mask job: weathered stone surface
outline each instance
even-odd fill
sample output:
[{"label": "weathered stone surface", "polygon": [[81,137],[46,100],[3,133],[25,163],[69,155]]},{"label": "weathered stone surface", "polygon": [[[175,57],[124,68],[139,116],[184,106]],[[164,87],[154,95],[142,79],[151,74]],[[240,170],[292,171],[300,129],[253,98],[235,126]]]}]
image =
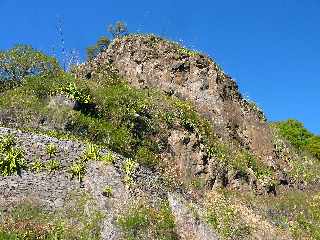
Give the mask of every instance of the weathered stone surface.
[{"label": "weathered stone surface", "polygon": [[[101,235],[102,239],[107,240],[111,240],[120,239],[121,235],[121,231],[120,231],[115,223],[118,215],[123,208],[127,205],[129,196],[129,192],[122,182],[122,177],[112,165],[107,166],[100,162],[89,162],[87,170],[87,174],[84,180],[84,184],[85,188],[94,198],[98,204],[99,209],[105,216],[103,223]],[[112,188],[112,193],[110,197],[103,196],[103,191],[107,186]]]},{"label": "weathered stone surface", "polygon": [[168,198],[172,211],[174,215],[178,233],[181,240],[216,240],[220,239],[217,234],[213,232],[211,228],[199,218],[197,218],[187,206],[187,202],[177,196],[173,194],[169,193]]}]

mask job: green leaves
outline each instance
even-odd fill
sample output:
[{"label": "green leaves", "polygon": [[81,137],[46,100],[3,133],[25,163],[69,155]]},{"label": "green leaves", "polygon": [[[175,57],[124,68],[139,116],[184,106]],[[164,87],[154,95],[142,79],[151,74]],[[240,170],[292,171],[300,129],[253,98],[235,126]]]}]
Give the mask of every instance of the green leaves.
[{"label": "green leaves", "polygon": [[52,57],[46,55],[41,52],[34,49],[30,46],[26,45],[16,45],[15,47],[6,51],[0,51],[0,81],[19,81],[28,76],[44,75],[51,74],[55,74],[61,71],[60,67],[56,59]]},{"label": "green leaves", "polygon": [[66,93],[71,98],[74,100],[78,101],[80,103],[87,104],[91,103],[92,100],[88,89],[82,89],[78,88],[78,86],[74,83],[76,82],[70,82],[69,85],[62,89],[62,92]]},{"label": "green leaves", "polygon": [[297,150],[302,151],[307,151],[317,158],[320,159],[320,136],[317,136],[313,134],[306,129],[303,124],[294,119],[290,119],[288,120],[283,122],[279,122],[275,124],[276,127],[279,131],[280,135],[290,142]]},{"label": "green leaves", "polygon": [[15,141],[13,137],[14,136],[9,135],[1,139],[0,144],[0,171],[3,176],[8,176],[15,173],[20,174],[21,170],[26,168],[27,164],[24,158],[24,152],[19,148],[15,148]]},{"label": "green leaves", "polygon": [[86,170],[86,168],[85,163],[83,159],[81,159],[77,161],[72,164],[69,169],[69,173],[71,173],[72,177],[72,178],[77,177],[79,181],[80,182],[81,182]]},{"label": "green leaves", "polygon": [[87,59],[90,60],[94,59],[98,55],[102,52],[106,50],[108,47],[110,43],[110,41],[107,37],[103,36],[101,37],[100,37],[95,45],[91,46],[86,49],[87,55]]}]

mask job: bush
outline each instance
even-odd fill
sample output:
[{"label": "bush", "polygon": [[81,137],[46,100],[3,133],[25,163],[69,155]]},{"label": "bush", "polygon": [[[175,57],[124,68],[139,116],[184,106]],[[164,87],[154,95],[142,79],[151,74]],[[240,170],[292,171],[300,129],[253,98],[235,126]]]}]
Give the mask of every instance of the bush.
[{"label": "bush", "polygon": [[283,122],[279,122],[275,124],[276,127],[279,131],[280,135],[286,139],[288,141],[299,151],[307,151],[317,158],[320,159],[320,136],[317,136],[313,134],[306,129],[303,124],[294,119],[290,119],[288,120]]},{"label": "bush", "polygon": [[37,76],[42,75],[55,74],[61,71],[61,69],[56,59],[52,57],[46,55],[41,52],[36,50],[30,46],[26,45],[17,45],[11,49],[4,51],[0,51],[0,81],[21,81],[24,77],[29,76]]}]

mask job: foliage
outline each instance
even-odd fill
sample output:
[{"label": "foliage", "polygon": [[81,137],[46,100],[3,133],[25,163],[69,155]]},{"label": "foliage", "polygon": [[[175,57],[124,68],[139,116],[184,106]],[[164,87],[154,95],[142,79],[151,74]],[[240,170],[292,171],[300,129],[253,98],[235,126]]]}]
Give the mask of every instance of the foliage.
[{"label": "foliage", "polygon": [[250,230],[249,226],[245,224],[236,208],[233,206],[228,198],[221,194],[212,192],[206,196],[207,212],[207,221],[223,238],[228,239],[243,239],[250,235]]},{"label": "foliage", "polygon": [[278,129],[278,130],[281,136],[283,137],[290,142],[290,144],[300,151],[307,151],[317,158],[320,159],[320,136],[317,136],[308,131],[301,122],[297,122],[299,121],[293,119],[289,119],[289,120],[282,122],[278,122],[273,125]]},{"label": "foliage", "polygon": [[106,186],[103,190],[102,194],[107,197],[111,197],[113,192],[113,190],[111,186]]},{"label": "foliage", "polygon": [[156,155],[151,151],[150,151],[148,147],[142,146],[137,151],[135,155],[135,161],[142,165],[150,167],[155,167],[158,163],[158,159]]},{"label": "foliage", "polygon": [[265,186],[272,186],[274,183],[273,176],[273,172],[274,172],[272,168],[268,166],[250,152],[247,150],[240,150],[232,149],[227,145],[221,142],[216,141],[207,148],[207,154],[208,158],[215,158],[219,163],[223,167],[227,169],[237,173],[242,176],[247,177],[253,173],[258,180]]},{"label": "foliage", "polygon": [[17,45],[11,49],[4,51],[0,51],[0,81],[21,81],[24,77],[29,76],[55,74],[61,71],[57,60],[52,57],[46,55],[41,52],[34,49],[30,46],[26,45]]},{"label": "foliage", "polygon": [[85,162],[81,159],[75,162],[70,166],[69,171],[71,174],[73,179],[76,176],[78,178],[79,182],[81,182],[83,178],[84,174],[85,176],[86,169]]},{"label": "foliage", "polygon": [[46,170],[50,172],[48,173],[51,173],[60,169],[61,165],[59,161],[57,160],[52,159],[48,161],[47,162],[45,165]]},{"label": "foliage", "polygon": [[167,203],[162,203],[158,208],[152,207],[145,204],[141,204],[134,206],[118,218],[118,223],[125,235],[126,239],[153,239],[170,240],[179,239],[175,231],[175,225],[173,216],[169,207]]},{"label": "foliage", "polygon": [[100,159],[104,164],[109,165],[107,164],[112,164],[114,160],[114,157],[112,153],[110,152],[108,152],[108,153],[102,156],[101,157]]},{"label": "foliage", "polygon": [[94,144],[90,143],[89,143],[86,148],[83,158],[87,161],[87,160],[98,161],[100,158],[100,150],[98,146]]},{"label": "foliage", "polygon": [[46,148],[46,153],[48,154],[49,158],[50,158],[55,155],[56,155],[57,151],[57,146],[55,144],[51,143],[47,145]]},{"label": "foliage", "polygon": [[131,159],[126,159],[124,163],[123,164],[123,170],[125,174],[124,179],[124,180],[128,185],[129,186],[133,184],[133,176],[138,166],[138,163]]},{"label": "foliage", "polygon": [[284,122],[279,122],[277,125],[278,130],[279,128],[279,133],[284,137],[295,147],[300,150],[304,149],[308,142],[308,137],[309,139],[312,135],[308,130],[304,128],[303,124],[293,119],[290,119]]},{"label": "foliage", "polygon": [[177,48],[179,53],[185,55],[192,57],[195,57],[199,55],[199,52],[192,50],[182,47],[178,47],[180,48]]},{"label": "foliage", "polygon": [[320,196],[319,191],[312,191],[306,190],[304,191],[291,189],[276,196],[259,195],[237,192],[233,198],[243,201],[252,209],[258,211],[259,215],[269,221],[275,226],[283,230],[285,230],[291,233],[293,239],[306,239],[315,240],[319,239],[320,227]]},{"label": "foliage", "polygon": [[87,59],[90,60],[94,59],[98,55],[102,52],[106,50],[108,47],[110,43],[110,41],[107,37],[103,36],[99,38],[95,45],[91,46],[86,49],[87,55]]},{"label": "foliage", "polygon": [[88,104],[92,101],[91,97],[89,93],[89,90],[85,88],[84,89],[80,89],[76,86],[75,82],[70,82],[69,85],[62,89],[62,92],[66,93],[70,98],[74,100],[80,102],[78,103]]},{"label": "foliage", "polygon": [[313,136],[308,139],[308,142],[306,146],[306,150],[313,154],[316,158],[320,159],[320,136]]},{"label": "foliage", "polygon": [[128,31],[127,26],[124,22],[120,21],[117,21],[114,25],[110,24],[107,29],[108,31],[109,32],[110,32],[113,37],[113,38],[117,38],[128,34]]},{"label": "foliage", "polygon": [[16,148],[15,145],[15,140],[13,136],[9,135],[2,137],[0,141],[0,171],[3,176],[7,176],[15,173],[20,174],[21,170],[26,168],[27,166],[26,162],[24,158],[24,153],[20,148]]},{"label": "foliage", "polygon": [[49,212],[42,209],[34,203],[25,202],[15,206],[14,208],[7,212],[2,216],[5,221],[0,223],[0,239],[11,240],[25,240],[44,239],[48,240],[77,239],[100,240],[100,225],[102,217],[102,214],[93,208],[88,210],[85,206],[88,204],[94,208],[92,201],[85,195],[74,194],[68,197],[66,206],[62,209],[54,212]]},{"label": "foliage", "polygon": [[40,159],[37,160],[32,163],[31,164],[31,170],[34,172],[39,173],[43,168],[44,167]]}]

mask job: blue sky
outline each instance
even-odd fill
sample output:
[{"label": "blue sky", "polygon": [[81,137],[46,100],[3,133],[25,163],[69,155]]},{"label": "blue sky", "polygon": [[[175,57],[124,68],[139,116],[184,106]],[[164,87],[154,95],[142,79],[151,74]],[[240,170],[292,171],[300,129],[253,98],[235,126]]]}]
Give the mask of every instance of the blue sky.
[{"label": "blue sky", "polygon": [[160,1],[140,0],[133,1],[105,0],[57,0],[53,1],[33,0],[26,1],[18,0],[0,0],[0,24],[1,34],[0,49],[5,49],[11,47],[16,43],[25,43],[50,53],[60,45],[57,29],[58,19],[62,19],[65,45],[69,50],[74,49],[79,50],[83,58],[86,46],[94,43],[99,36],[106,34],[106,26],[119,19],[127,22],[130,32],[152,32],[177,41],[182,41],[184,45],[206,53],[215,59],[238,83],[242,93],[258,103],[271,121],[291,118],[295,118],[305,123],[305,127],[320,135],[320,127],[319,123],[320,111],[319,103],[320,93],[320,0],[303,1],[299,0],[270,0],[266,1],[248,0],[202,0],[196,1],[164,0]]}]

